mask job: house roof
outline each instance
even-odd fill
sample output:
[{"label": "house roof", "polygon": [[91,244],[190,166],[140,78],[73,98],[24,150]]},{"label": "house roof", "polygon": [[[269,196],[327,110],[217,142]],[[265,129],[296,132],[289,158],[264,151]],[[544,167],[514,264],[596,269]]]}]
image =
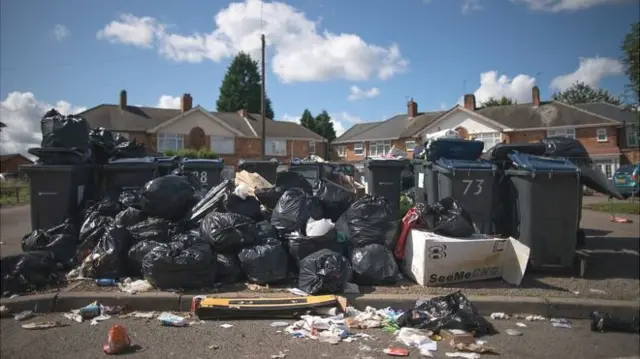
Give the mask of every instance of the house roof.
[{"label": "house roof", "polygon": [[[144,107],[129,106],[124,110],[117,105],[107,104],[102,104],[78,114],[86,119],[92,127],[103,127],[114,131],[133,132],[144,132],[172,119],[181,114],[181,110]],[[208,112],[215,118],[247,137],[261,137],[262,127],[259,114],[250,114],[246,120],[237,113]],[[267,119],[267,137],[290,138],[308,138],[323,141],[322,137],[308,129],[296,123]]]},{"label": "house roof", "polygon": [[503,106],[486,107],[475,110],[479,113],[514,130],[522,129],[547,128],[569,126],[610,125],[617,125],[618,122],[607,117],[595,114],[573,106],[558,102],[544,102],[539,106],[535,106],[531,103],[519,104]]},{"label": "house roof", "polygon": [[418,116],[410,119],[407,114],[403,114],[397,115],[385,121],[362,124],[358,124],[352,127],[333,143],[348,142],[354,142],[376,140],[383,140],[412,137],[422,129],[444,113],[442,110],[435,112],[427,112],[418,114]]},{"label": "house roof", "polygon": [[602,103],[589,103],[574,105],[577,107],[586,111],[602,116],[609,118],[616,121],[620,123],[634,123],[637,119],[638,113],[633,112],[612,104],[606,103],[600,102]]},{"label": "house roof", "polygon": [[21,154],[8,154],[4,155],[1,155],[0,158],[0,163],[10,160],[17,157],[21,157],[30,162],[33,163],[33,161],[26,157]]}]

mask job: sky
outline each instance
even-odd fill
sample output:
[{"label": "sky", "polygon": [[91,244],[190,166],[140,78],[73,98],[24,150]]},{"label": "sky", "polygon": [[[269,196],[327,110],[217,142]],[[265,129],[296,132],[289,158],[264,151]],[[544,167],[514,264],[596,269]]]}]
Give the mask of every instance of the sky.
[{"label": "sky", "polygon": [[204,0],[164,1],[139,0],[86,1],[0,0],[0,121],[8,125],[0,135],[1,153],[25,153],[27,148],[40,145],[40,117],[53,106],[68,115],[105,103],[117,104],[120,90],[127,89],[129,105],[178,108],[182,93],[191,93],[194,104],[214,111],[222,79],[232,56],[242,50],[259,59],[261,32],[266,35],[266,87],[273,104],[276,120],[297,121],[305,108],[314,114],[328,110],[338,135],[356,123],[380,121],[406,111],[406,102],[413,97],[421,111],[445,110],[457,104],[465,93],[474,93],[479,104],[491,97],[507,96],[519,102],[530,102],[532,85],[539,86],[543,100],[579,81],[606,89],[619,96],[627,81],[620,62],[622,37],[640,17],[639,0],[329,0],[238,1]]}]

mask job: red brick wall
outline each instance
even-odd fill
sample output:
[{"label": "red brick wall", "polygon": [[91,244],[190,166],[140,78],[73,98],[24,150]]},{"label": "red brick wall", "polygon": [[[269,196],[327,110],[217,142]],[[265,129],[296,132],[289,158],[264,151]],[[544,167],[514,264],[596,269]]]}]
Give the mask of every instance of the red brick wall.
[{"label": "red brick wall", "polygon": [[[585,147],[591,155],[604,154],[612,153],[612,151],[617,151],[618,147],[618,132],[615,126],[609,126],[611,127],[587,128],[580,128],[576,129],[576,137]],[[514,132],[506,134],[509,143],[528,143],[537,142],[547,135],[547,131],[542,130],[540,131],[528,131]],[[599,142],[597,139],[597,130],[601,128],[606,128],[607,132],[607,140],[603,142]]]},{"label": "red brick wall", "polygon": [[0,173],[19,173],[18,167],[21,165],[25,165],[32,164],[32,162],[25,158],[21,156],[16,156],[0,163]]}]

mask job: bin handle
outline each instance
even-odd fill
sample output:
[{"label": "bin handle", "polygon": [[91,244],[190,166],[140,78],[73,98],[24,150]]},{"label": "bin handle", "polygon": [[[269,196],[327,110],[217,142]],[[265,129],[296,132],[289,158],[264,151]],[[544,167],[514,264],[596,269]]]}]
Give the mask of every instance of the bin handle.
[{"label": "bin handle", "polygon": [[550,169],[548,173],[548,176],[550,180],[552,178],[553,170],[554,169]]}]

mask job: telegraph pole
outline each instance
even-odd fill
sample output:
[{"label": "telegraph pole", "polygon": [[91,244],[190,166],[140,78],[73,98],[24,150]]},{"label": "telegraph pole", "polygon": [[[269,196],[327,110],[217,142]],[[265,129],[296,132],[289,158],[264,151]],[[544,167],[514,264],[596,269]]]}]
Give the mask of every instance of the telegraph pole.
[{"label": "telegraph pole", "polygon": [[265,37],[263,33],[261,36],[261,43],[262,47],[261,52],[261,109],[262,131],[261,137],[262,157],[264,159],[266,159],[266,118],[265,84],[266,80],[265,73]]}]

